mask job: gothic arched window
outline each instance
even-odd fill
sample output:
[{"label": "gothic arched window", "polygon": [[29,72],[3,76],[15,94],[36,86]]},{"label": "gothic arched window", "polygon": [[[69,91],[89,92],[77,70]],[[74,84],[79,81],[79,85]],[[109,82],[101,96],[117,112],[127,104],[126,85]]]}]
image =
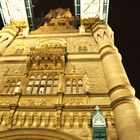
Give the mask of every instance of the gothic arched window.
[{"label": "gothic arched window", "polygon": [[7,78],[2,89],[2,94],[14,94],[19,92],[19,90],[21,83],[21,79],[16,78],[12,79],[14,78]]},{"label": "gothic arched window", "polygon": [[79,94],[84,93],[84,88],[83,79],[84,75],[77,76],[69,75],[65,75],[66,77],[65,76],[66,81],[65,84],[66,82],[65,89],[66,94]]},{"label": "gothic arched window", "polygon": [[58,83],[59,78],[58,74],[47,73],[39,74],[37,73],[36,75],[32,74],[29,77],[28,83],[25,94],[55,94],[57,93]]}]

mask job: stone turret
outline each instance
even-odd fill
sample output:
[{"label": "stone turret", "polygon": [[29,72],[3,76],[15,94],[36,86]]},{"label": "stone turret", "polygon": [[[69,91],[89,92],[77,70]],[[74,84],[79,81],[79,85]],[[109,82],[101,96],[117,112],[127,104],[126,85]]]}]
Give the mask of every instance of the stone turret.
[{"label": "stone turret", "polygon": [[140,106],[136,100],[135,95],[135,91],[133,87],[131,85],[129,81],[121,61],[121,56],[118,51],[114,45],[113,32],[109,26],[103,22],[97,22],[92,28],[92,34],[96,42],[97,42],[103,67],[105,76],[109,90],[109,93],[112,107],[114,112],[118,137],[119,140],[127,140],[125,139],[138,140],[140,137]]}]

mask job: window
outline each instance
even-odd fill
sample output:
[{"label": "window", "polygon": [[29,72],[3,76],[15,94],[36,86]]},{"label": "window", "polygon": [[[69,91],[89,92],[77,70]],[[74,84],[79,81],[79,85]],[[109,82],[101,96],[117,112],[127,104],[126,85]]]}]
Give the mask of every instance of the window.
[{"label": "window", "polygon": [[93,136],[94,134],[94,140],[106,140],[106,128],[104,127],[96,127],[93,129],[94,133]]},{"label": "window", "polygon": [[15,54],[22,54],[24,50],[25,49],[16,49]]},{"label": "window", "polygon": [[29,77],[28,83],[26,91],[25,95],[26,94],[50,94],[54,93],[55,94],[57,93],[58,83],[59,78],[58,74],[42,73],[44,74],[31,74]]},{"label": "window", "polygon": [[21,79],[7,79],[2,90],[2,93],[5,94],[13,94],[19,92],[20,84],[21,86]]},{"label": "window", "polygon": [[65,90],[66,94],[79,94],[84,93],[84,87],[83,80],[83,76],[78,77],[80,76],[72,76],[71,74],[71,78],[68,74],[68,77],[66,74],[66,79],[65,77],[66,81]]},{"label": "window", "polygon": [[87,52],[88,50],[86,46],[84,46],[80,47],[82,46],[78,47],[78,52]]}]

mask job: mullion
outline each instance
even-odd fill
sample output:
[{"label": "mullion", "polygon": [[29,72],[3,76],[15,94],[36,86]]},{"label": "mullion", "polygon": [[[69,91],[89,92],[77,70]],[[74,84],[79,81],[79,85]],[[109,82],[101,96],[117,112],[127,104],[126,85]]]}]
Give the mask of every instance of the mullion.
[{"label": "mullion", "polygon": [[73,93],[73,80],[71,78],[71,83],[70,87],[71,89],[71,93]]},{"label": "mullion", "polygon": [[46,80],[44,90],[44,94],[46,94],[47,87],[48,79],[48,75],[45,76],[47,76],[45,80]]},{"label": "mullion", "polygon": [[[40,78],[38,86],[37,93],[39,93],[40,89],[41,82],[42,78],[42,75],[40,75]],[[37,80],[38,80],[38,79],[37,78]]]},{"label": "mullion", "polygon": [[58,83],[59,78],[57,74],[56,74],[54,78],[53,91],[54,92],[55,90],[57,94],[58,89],[58,85],[59,81]]},{"label": "mullion", "polygon": [[52,78],[52,82],[50,83],[52,83],[50,88],[50,92],[52,95],[53,91],[54,81],[55,76],[53,74]]},{"label": "mullion", "polygon": [[76,93],[79,93],[79,90],[78,79],[76,79]]},{"label": "mullion", "polygon": [[31,89],[30,94],[32,94],[33,90],[33,89],[35,86],[35,82],[37,78],[37,74],[36,76],[35,74],[33,82],[31,86]]},{"label": "mullion", "polygon": [[11,83],[14,83],[13,86],[11,84],[12,89],[11,93],[13,93],[16,86],[17,81],[16,80]]}]

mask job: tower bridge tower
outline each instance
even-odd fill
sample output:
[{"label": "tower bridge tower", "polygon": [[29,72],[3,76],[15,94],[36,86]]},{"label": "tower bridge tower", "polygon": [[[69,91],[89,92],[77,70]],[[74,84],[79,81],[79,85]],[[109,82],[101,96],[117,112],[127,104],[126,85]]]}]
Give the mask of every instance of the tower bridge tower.
[{"label": "tower bridge tower", "polygon": [[[140,102],[135,96],[135,91],[130,83],[121,61],[121,56],[114,43],[114,34],[107,22],[108,16],[109,0],[73,0],[74,15],[64,16],[69,11],[59,5],[57,9],[52,10],[49,14],[55,13],[57,15],[48,19],[41,19],[46,22],[42,26],[35,30],[36,21],[34,17],[33,3],[32,0],[0,0],[0,6],[1,16],[3,20],[4,27],[0,32],[0,140],[63,140],[140,140]],[[76,24],[80,27],[77,29],[75,25]],[[30,32],[27,31],[30,27]],[[46,0],[46,7],[48,1]]]}]

